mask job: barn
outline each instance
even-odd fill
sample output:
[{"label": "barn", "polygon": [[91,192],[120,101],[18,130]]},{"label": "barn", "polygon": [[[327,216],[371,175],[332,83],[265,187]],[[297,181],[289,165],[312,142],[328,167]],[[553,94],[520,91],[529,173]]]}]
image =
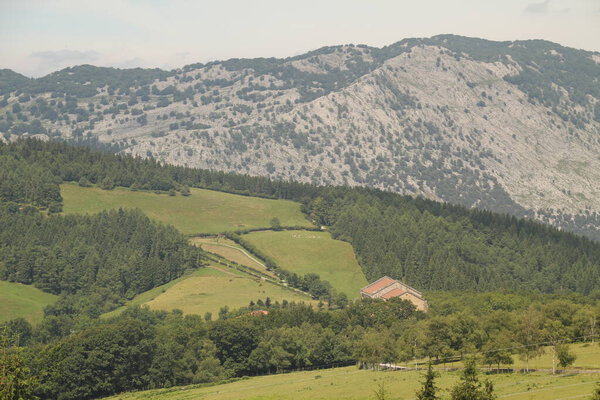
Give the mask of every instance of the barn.
[{"label": "barn", "polygon": [[386,300],[393,298],[399,298],[410,301],[416,306],[417,310],[426,312],[428,309],[428,304],[421,292],[399,281],[386,276],[384,276],[360,290],[361,297],[366,298],[374,298]]}]

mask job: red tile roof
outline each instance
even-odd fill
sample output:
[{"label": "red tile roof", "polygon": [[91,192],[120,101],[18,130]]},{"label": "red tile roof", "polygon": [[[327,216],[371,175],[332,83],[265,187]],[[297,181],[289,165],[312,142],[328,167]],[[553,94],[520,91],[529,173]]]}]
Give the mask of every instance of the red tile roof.
[{"label": "red tile roof", "polygon": [[407,291],[402,288],[396,288],[386,293],[381,297],[385,299],[387,299],[385,300],[395,297],[397,297],[407,292]]},{"label": "red tile roof", "polygon": [[389,277],[385,276],[367,286],[360,291],[363,292],[367,294],[373,294],[386,287],[396,282],[395,280]]}]

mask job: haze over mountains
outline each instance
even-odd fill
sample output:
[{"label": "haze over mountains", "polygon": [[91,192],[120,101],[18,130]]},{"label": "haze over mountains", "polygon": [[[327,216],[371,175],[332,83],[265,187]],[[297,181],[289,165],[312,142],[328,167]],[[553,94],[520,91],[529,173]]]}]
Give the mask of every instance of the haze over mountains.
[{"label": "haze over mountains", "polygon": [[600,53],[576,50],[545,41],[495,42],[443,34],[429,39],[407,39],[381,49],[365,46],[331,46],[289,59],[241,59],[190,65],[178,70],[122,70],[84,66],[70,68],[33,80],[6,69],[0,72],[0,131],[8,141],[23,135],[44,135],[51,138],[77,141],[176,164],[323,184],[364,185],[522,216],[529,216],[599,239],[600,235]]}]

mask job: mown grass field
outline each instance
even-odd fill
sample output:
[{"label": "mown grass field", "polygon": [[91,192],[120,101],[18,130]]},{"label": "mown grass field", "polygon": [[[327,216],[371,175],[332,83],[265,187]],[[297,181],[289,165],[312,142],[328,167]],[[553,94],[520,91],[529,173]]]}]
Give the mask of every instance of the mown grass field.
[{"label": "mown grass field", "polygon": [[228,306],[230,310],[248,306],[250,301],[265,300],[268,296],[272,302],[285,300],[298,302],[315,303],[310,297],[264,281],[254,279],[244,274],[225,269],[225,267],[219,266],[223,271],[213,270],[210,275],[200,276],[192,276],[173,285],[153,299],[145,303],[152,309],[165,310],[180,309],[186,314],[196,314],[203,315],[207,312],[211,312],[216,319],[219,310],[224,306]]},{"label": "mown grass field", "polygon": [[269,227],[272,218],[277,217],[283,225],[309,227],[313,225],[301,213],[299,203],[283,200],[274,200],[243,196],[201,189],[191,189],[191,196],[172,196],[143,191],[134,191],[124,188],[117,188],[109,191],[94,187],[83,188],[75,184],[61,184],[61,193],[64,199],[64,213],[96,213],[103,210],[119,208],[138,208],[151,218],[174,226],[183,233],[189,235],[204,233],[216,233],[251,228],[260,228]]},{"label": "mown grass field", "polygon": [[174,285],[186,279],[193,277],[214,276],[219,276],[223,274],[219,271],[207,268],[202,268],[165,284],[142,293],[136,296],[124,306],[118,308],[108,313],[103,314],[103,317],[110,317],[118,314],[130,306],[140,306],[152,300],[161,294],[165,292]]},{"label": "mown grass field", "polygon": [[[585,370],[596,369],[600,370],[600,346],[597,342],[593,344],[589,343],[578,343],[569,345],[570,351],[577,357],[574,363],[569,369],[576,369]],[[552,369],[552,347],[548,346],[544,348],[544,353],[540,356],[529,360],[529,369]],[[501,368],[526,369],[527,365],[525,361],[519,359],[518,355],[513,355],[514,364],[510,365],[501,365]],[[463,368],[462,362],[445,363],[443,366],[451,368]],[[410,367],[414,364],[404,364]],[[427,360],[420,360],[424,364]],[[561,368],[557,366],[557,369]]]},{"label": "mown grass field", "polygon": [[234,241],[225,238],[211,237],[199,237],[190,239],[190,242],[195,245],[199,246],[204,250],[218,255],[226,259],[251,268],[276,278],[275,274],[267,270],[265,265],[251,255]]},{"label": "mown grass field", "polygon": [[296,230],[290,231],[269,231],[253,232],[243,237],[274,260],[284,269],[303,275],[307,273],[317,273],[322,279],[331,283],[334,288],[346,294],[352,299],[359,297],[359,292],[361,288],[367,285],[366,279],[356,259],[351,245],[345,242],[332,239],[328,232],[320,232]]},{"label": "mown grass field", "polygon": [[194,314],[203,315],[210,311],[215,319],[221,307],[226,306],[231,310],[247,306],[250,301],[265,300],[267,296],[274,302],[284,300],[317,304],[310,297],[264,281],[259,281],[247,275],[224,266],[200,268],[190,274],[141,294],[137,296],[125,306],[104,314],[104,317],[110,317],[123,311],[127,306],[136,305],[146,305],[153,309],[169,311],[177,308],[186,314]]},{"label": "mown grass field", "polygon": [[[423,371],[371,371],[359,370],[354,366],[334,369],[257,377],[226,384],[206,387],[187,387],[123,394],[110,398],[125,400],[141,399],[164,400],[189,400],[193,399],[214,400],[328,400],[340,399],[359,400],[368,400],[375,399],[374,391],[383,384],[387,393],[386,399],[395,400],[415,400],[415,393],[423,379]],[[577,398],[586,399],[591,393],[600,376],[596,374],[553,376],[547,373],[513,374],[484,375],[493,382],[499,399],[522,400],[563,400]],[[460,372],[441,372],[436,384],[442,389],[441,393],[443,398],[449,398],[449,389],[459,380]]]},{"label": "mown grass field", "polygon": [[4,281],[0,281],[0,323],[16,318],[24,318],[32,324],[39,322],[43,317],[43,309],[56,301],[57,296],[42,291],[34,286]]}]

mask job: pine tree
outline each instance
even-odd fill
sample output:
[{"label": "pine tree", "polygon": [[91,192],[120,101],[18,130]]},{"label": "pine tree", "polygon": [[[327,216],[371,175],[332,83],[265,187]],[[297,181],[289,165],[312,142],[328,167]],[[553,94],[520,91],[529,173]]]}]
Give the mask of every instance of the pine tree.
[{"label": "pine tree", "polygon": [[435,386],[435,379],[438,374],[434,372],[432,366],[431,362],[428,363],[428,368],[422,388],[417,392],[417,400],[436,400],[440,398],[436,394],[438,387]]},{"label": "pine tree", "polygon": [[465,362],[465,367],[459,383],[454,386],[451,391],[451,400],[494,400],[496,397],[493,392],[494,390],[493,385],[490,381],[480,382],[478,376],[478,372],[474,358]]}]

